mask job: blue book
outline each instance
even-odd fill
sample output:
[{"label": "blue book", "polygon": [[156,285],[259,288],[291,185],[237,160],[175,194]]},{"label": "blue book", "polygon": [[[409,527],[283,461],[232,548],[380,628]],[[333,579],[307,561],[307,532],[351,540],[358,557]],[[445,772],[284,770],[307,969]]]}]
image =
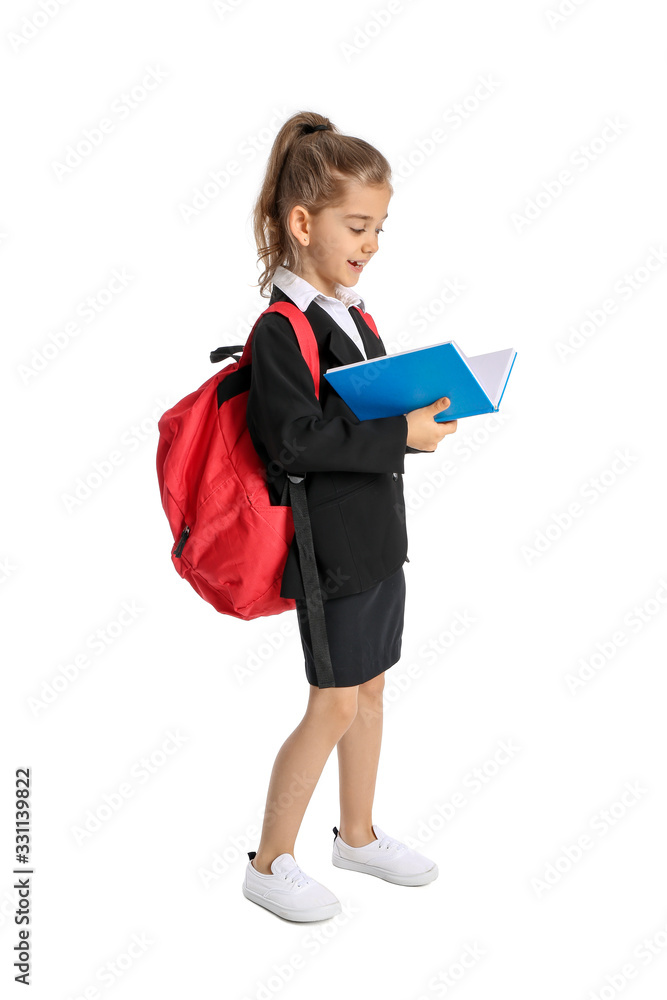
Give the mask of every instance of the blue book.
[{"label": "blue book", "polygon": [[467,357],[453,340],[328,369],[324,375],[359,420],[399,415],[430,404],[444,395],[450,399],[450,406],[436,415],[434,419],[441,422],[497,411],[517,354],[513,348]]}]

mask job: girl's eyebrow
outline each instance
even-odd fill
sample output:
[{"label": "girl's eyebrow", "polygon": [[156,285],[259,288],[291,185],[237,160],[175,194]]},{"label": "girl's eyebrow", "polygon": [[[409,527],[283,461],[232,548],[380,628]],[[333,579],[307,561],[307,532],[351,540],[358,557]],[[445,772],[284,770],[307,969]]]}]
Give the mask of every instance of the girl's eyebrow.
[{"label": "girl's eyebrow", "polygon": [[[353,214],[348,214],[342,217],[346,219],[351,218],[357,218],[365,221],[369,221],[373,218],[369,215],[366,215],[358,213],[351,213]],[[380,221],[384,221],[388,217],[388,213],[380,220]]]}]

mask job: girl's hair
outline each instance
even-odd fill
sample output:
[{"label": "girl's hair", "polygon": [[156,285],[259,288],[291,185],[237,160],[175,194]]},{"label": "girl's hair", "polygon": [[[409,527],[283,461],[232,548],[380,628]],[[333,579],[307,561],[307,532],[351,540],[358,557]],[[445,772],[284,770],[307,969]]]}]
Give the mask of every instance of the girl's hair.
[{"label": "girl's hair", "polygon": [[[277,267],[281,265],[298,274],[300,245],[289,229],[288,219],[293,206],[300,204],[315,216],[326,207],[334,207],[344,200],[349,182],[354,181],[373,186],[388,186],[392,195],[391,169],[388,161],[378,150],[363,139],[342,134],[328,119],[316,113],[304,111],[294,114],[283,124],[274,141],[268,160],[262,187],[253,209],[253,229],[258,252],[258,260],[266,264],[259,281],[261,297],[268,298],[270,293],[264,290],[271,284]],[[305,133],[304,126],[328,125],[328,129]]]}]

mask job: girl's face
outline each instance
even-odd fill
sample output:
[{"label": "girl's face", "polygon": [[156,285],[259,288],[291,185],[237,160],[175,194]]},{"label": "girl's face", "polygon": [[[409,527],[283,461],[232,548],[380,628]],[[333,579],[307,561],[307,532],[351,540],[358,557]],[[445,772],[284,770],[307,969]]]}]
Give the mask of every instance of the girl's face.
[{"label": "girl's face", "polygon": [[[360,275],[378,250],[378,235],[388,214],[387,209],[391,195],[388,187],[367,186],[356,182],[349,184],[344,203],[333,208],[326,208],[315,217],[299,204],[292,209],[289,219],[291,231],[300,244],[300,263],[299,274],[325,295],[335,298],[335,283],[350,287],[356,285]],[[360,262],[354,266],[351,261]]]}]

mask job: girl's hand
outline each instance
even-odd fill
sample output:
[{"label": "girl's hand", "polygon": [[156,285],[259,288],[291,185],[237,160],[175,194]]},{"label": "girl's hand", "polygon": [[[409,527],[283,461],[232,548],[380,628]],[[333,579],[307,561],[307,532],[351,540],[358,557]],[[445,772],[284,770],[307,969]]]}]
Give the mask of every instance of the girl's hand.
[{"label": "girl's hand", "polygon": [[438,444],[444,436],[455,432],[457,428],[457,421],[438,422],[434,420],[435,415],[449,407],[450,401],[448,397],[443,397],[424,407],[418,408],[405,414],[408,423],[407,446],[423,451],[435,451]]}]

